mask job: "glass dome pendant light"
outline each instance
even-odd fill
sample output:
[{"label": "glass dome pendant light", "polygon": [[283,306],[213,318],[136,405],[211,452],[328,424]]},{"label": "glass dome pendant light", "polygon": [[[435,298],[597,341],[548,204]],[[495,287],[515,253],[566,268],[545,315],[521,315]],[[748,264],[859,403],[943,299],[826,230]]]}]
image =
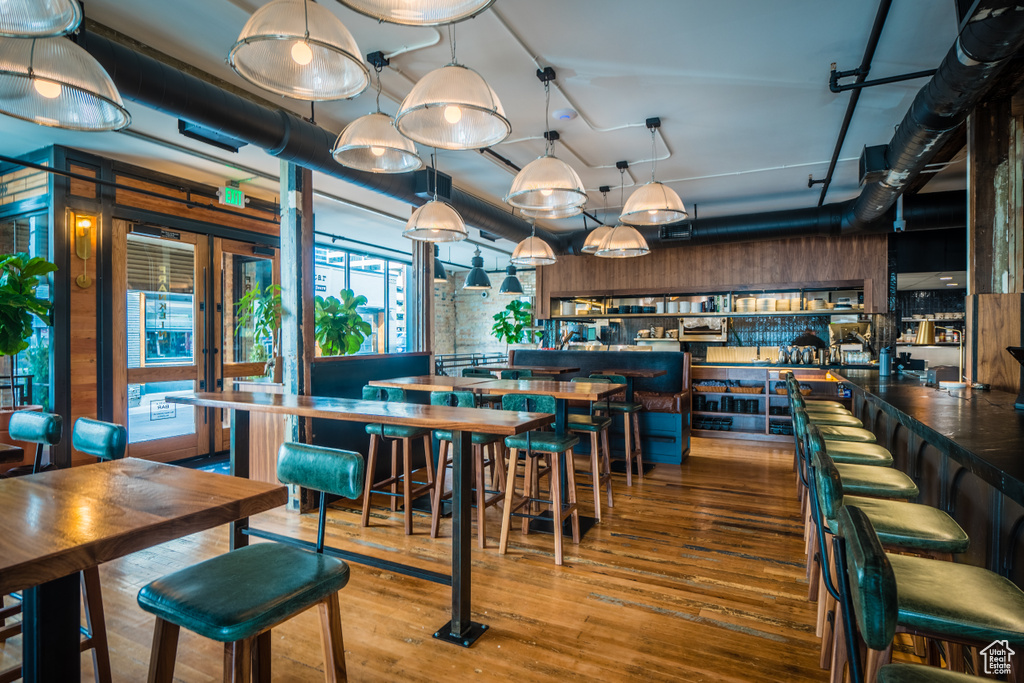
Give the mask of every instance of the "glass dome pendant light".
[{"label": "glass dome pendant light", "polygon": [[[618,224],[603,239],[595,255],[604,258],[627,258],[641,256],[648,254],[650,249],[642,234],[633,227],[626,224]],[[620,183],[620,198],[624,195],[624,181]],[[620,177],[624,174],[625,169],[620,169]]]},{"label": "glass dome pendant light", "polygon": [[620,217],[620,221],[627,224],[641,226],[654,226],[675,223],[686,219],[688,214],[682,201],[675,191],[661,183],[655,181],[656,156],[655,133],[658,126],[651,126],[652,146],[651,181],[634,191],[623,207]]},{"label": "glass dome pendant light", "polygon": [[491,6],[495,0],[338,0],[344,5],[357,12],[382,22],[413,26],[435,26],[453,23],[474,17]]},{"label": "glass dome pendant light", "polygon": [[380,74],[385,63],[379,61],[374,64],[377,83],[376,112],[359,118],[352,122],[341,132],[332,151],[334,158],[344,166],[373,173],[403,173],[417,170],[424,165],[417,153],[414,144],[395,130],[391,117],[381,112],[380,105],[381,83]]},{"label": "glass dome pendant light", "polygon": [[0,0],[0,36],[19,38],[35,38],[59,36],[74,32],[82,21],[82,10],[77,0]]},{"label": "glass dome pendant light", "polygon": [[[555,157],[553,152],[555,136],[545,135],[545,155],[529,163],[516,175],[509,192],[504,201],[510,205],[525,211],[524,215],[541,218],[568,217],[580,213],[588,198],[579,176],[569,165]],[[550,81],[545,81],[545,122],[548,121],[548,113],[550,101]]]},{"label": "glass dome pendant light", "polygon": [[434,162],[434,198],[414,211],[406,225],[403,236],[414,240],[436,242],[452,242],[464,240],[469,236],[463,220],[456,210],[448,204],[438,199],[437,192],[437,158],[435,149]]},{"label": "glass dome pendant light", "polygon": [[483,268],[484,262],[479,247],[476,248],[474,257],[471,260],[472,268],[468,273],[463,288],[467,290],[487,290],[492,288],[490,280],[486,272]]},{"label": "glass dome pendant light", "polygon": [[511,257],[512,264],[519,266],[542,266],[554,264],[557,260],[550,246],[544,241],[536,237],[536,228],[535,221],[531,218],[532,232],[531,236],[518,243]]},{"label": "glass dome pendant light", "polygon": [[359,95],[369,85],[369,71],[362,61],[360,50],[350,32],[331,11],[311,0],[274,0],[256,11],[247,22],[228,56],[228,63],[238,75],[257,86],[279,95],[305,101],[324,101],[346,99]]},{"label": "glass dome pendant light", "polygon": [[116,88],[106,71],[90,54],[73,42],[62,37],[28,39],[0,38],[0,113],[45,126],[80,131],[115,131],[127,127],[132,120]]},{"label": "glass dome pendant light", "polygon": [[511,134],[511,125],[496,94],[479,73],[458,63],[455,56],[455,42],[453,28],[449,25],[451,52],[451,63],[427,74],[417,82],[401,104],[394,125],[402,135],[414,141],[431,147],[455,151],[485,148],[500,143]]},{"label": "glass dome pendant light", "polygon": [[[607,224],[607,191],[602,192],[602,202],[605,208],[605,223],[598,226],[588,234],[583,246],[581,247],[581,251],[586,254],[593,254],[597,252],[605,236],[612,230],[611,226]],[[607,186],[602,186],[602,190],[608,190]]]},{"label": "glass dome pendant light", "polygon": [[499,289],[500,293],[523,294],[524,292],[522,285],[517,276],[517,270],[515,266],[511,264],[506,268],[506,276]]}]

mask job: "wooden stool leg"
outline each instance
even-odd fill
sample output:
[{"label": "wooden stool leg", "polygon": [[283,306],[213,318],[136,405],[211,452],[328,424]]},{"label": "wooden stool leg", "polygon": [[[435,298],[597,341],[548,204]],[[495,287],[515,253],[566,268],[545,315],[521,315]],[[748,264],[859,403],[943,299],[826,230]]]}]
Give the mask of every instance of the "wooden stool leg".
[{"label": "wooden stool leg", "polygon": [[367,527],[369,523],[369,511],[372,494],[371,492],[374,481],[374,473],[376,465],[379,442],[379,438],[375,435],[371,435],[367,460],[365,478],[365,483],[363,495],[363,499],[362,518],[361,523],[363,527]]},{"label": "wooden stool leg", "polygon": [[514,448],[510,450],[510,456],[507,469],[507,475],[505,487],[505,501],[503,505],[503,515],[502,526],[499,544],[499,554],[506,554],[511,521],[511,516],[514,505],[515,482],[516,472],[518,465],[518,450]]},{"label": "wooden stool leg", "polygon": [[326,683],[341,683],[347,680],[347,675],[340,608],[337,593],[333,593],[319,604],[319,610],[321,625],[321,640],[325,663],[324,668]]},{"label": "wooden stool leg", "polygon": [[[568,503],[572,510],[570,514],[573,542],[578,545],[580,541],[580,533],[578,507],[577,493],[574,468],[570,466],[566,470],[566,487],[568,498]],[[565,451],[563,457],[568,458],[568,462],[571,463],[572,451]]]},{"label": "wooden stool leg", "polygon": [[252,650],[252,679],[253,683],[272,683],[271,667],[272,659],[272,650],[271,631],[267,630],[255,637]]},{"label": "wooden stool leg", "polygon": [[[525,506],[526,514],[533,514],[534,504],[530,499],[537,497],[538,493],[536,484],[537,480],[537,456],[533,455],[527,450],[525,457],[524,476],[524,496],[527,500]],[[528,536],[530,519],[527,517],[522,518],[522,533]]]},{"label": "wooden stool leg", "polygon": [[398,482],[399,480],[398,471],[398,457],[399,439],[393,439],[391,450],[391,487],[390,508],[392,512],[397,512],[397,507]]},{"label": "wooden stool leg", "polygon": [[497,442],[492,445],[495,460],[494,469],[494,488],[504,493],[505,491],[505,483],[506,468],[505,464],[507,455],[507,450],[502,442]]},{"label": "wooden stool leg", "polygon": [[431,519],[431,529],[430,534],[431,538],[437,538],[439,531],[439,523],[442,506],[442,501],[444,497],[444,489],[449,459],[451,451],[451,443],[442,441],[440,447],[437,475],[434,485],[434,489],[433,496],[434,500]]},{"label": "wooden stool leg", "polygon": [[412,459],[411,438],[402,438],[402,443],[403,473],[402,477],[403,493],[403,511],[405,534],[410,535],[413,533],[412,528],[412,500],[411,496],[412,482]]},{"label": "wooden stool leg", "polygon": [[607,504],[609,508],[613,508],[613,498],[610,459],[610,449],[609,430],[605,429],[601,431],[601,441],[603,449],[603,453],[602,478],[606,481],[607,491]]},{"label": "wooden stool leg", "polygon": [[639,424],[639,413],[633,413],[632,417],[634,437],[636,452],[635,459],[637,470],[637,475],[639,479],[643,480],[643,465],[642,448]]},{"label": "wooden stool leg", "polygon": [[94,566],[81,571],[81,581],[85,607],[86,624],[90,635],[95,678],[98,683],[111,683],[111,670],[108,644],[102,600],[102,594],[98,567]]},{"label": "wooden stool leg", "polygon": [[423,437],[424,448],[425,464],[427,471],[427,483],[434,483],[435,478],[434,462],[432,444],[432,437],[428,434]]},{"label": "wooden stool leg", "polygon": [[177,643],[180,630],[179,626],[166,621],[157,617],[155,627],[147,683],[172,683],[175,664]]},{"label": "wooden stool leg", "polygon": [[632,486],[632,470],[633,454],[631,440],[631,425],[630,414],[623,412],[623,425],[626,463],[626,474],[627,486]]},{"label": "wooden stool leg", "polygon": [[550,457],[550,472],[549,485],[551,497],[551,506],[555,548],[555,564],[561,566],[563,562],[563,530],[561,480],[561,454],[553,453]]},{"label": "wooden stool leg", "polygon": [[600,461],[598,443],[598,436],[596,432],[591,432],[590,437],[590,455],[595,517],[599,521],[601,520],[600,487],[601,472],[600,471]]},{"label": "wooden stool leg", "polygon": [[483,446],[478,444],[473,446],[473,456],[475,483],[475,499],[477,507],[478,547],[482,549],[486,547],[485,519],[486,507],[486,499]]},{"label": "wooden stool leg", "polygon": [[224,683],[250,683],[251,678],[252,638],[224,643]]}]

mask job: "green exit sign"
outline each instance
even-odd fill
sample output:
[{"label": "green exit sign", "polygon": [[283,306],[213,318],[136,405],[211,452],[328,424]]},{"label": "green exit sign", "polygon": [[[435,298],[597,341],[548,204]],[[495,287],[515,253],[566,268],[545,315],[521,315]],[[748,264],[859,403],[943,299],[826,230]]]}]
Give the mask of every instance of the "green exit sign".
[{"label": "green exit sign", "polygon": [[228,186],[224,186],[220,192],[220,203],[222,204],[239,208],[245,208],[245,195],[242,190]]}]

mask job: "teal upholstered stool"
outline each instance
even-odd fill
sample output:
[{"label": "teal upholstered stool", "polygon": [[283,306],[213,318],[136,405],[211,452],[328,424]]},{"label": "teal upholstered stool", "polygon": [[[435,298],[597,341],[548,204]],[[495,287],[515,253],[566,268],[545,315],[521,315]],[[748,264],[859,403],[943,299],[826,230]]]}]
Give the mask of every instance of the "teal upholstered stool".
[{"label": "teal upholstered stool", "polygon": [[607,494],[607,504],[609,508],[613,507],[613,495],[611,483],[609,429],[612,423],[612,417],[591,415],[569,414],[567,427],[570,432],[590,439],[590,466],[591,484],[593,492],[595,516],[597,520],[601,521],[601,485],[605,486]]},{"label": "teal upholstered stool", "polygon": [[[830,456],[836,464],[849,464],[891,467],[893,463],[893,457],[887,449],[876,443],[849,441],[830,439],[826,436],[822,425],[815,425],[819,434],[824,441]],[[807,414],[802,410],[796,409],[793,414],[794,434],[797,438],[797,444],[805,443],[808,428],[810,424]]]},{"label": "teal upholstered stool", "polygon": [[[60,415],[26,410],[18,410],[13,413],[9,421],[8,430],[9,435],[13,440],[37,444],[32,465],[28,471],[9,471],[8,476],[17,476],[28,473],[38,473],[44,469],[42,462],[45,447],[56,445],[61,440],[63,423]],[[46,468],[53,469],[52,463]]]},{"label": "teal upholstered stool", "polygon": [[[390,507],[393,512],[397,511],[398,499],[402,498],[405,534],[412,534],[412,501],[424,493],[429,493],[433,504],[433,491],[435,482],[431,434],[429,429],[397,425],[369,424],[365,428],[370,437],[362,511],[362,526],[369,526],[371,497],[374,493],[390,496]],[[365,386],[362,390],[362,399],[401,403],[406,401],[405,389]],[[412,441],[418,438],[422,439],[425,460],[426,482],[413,481]],[[391,439],[391,468],[389,477],[374,481],[380,446],[384,439]],[[399,469],[399,451],[401,451],[401,469]],[[403,488],[399,494],[399,484]]]},{"label": "teal upholstered stool", "polygon": [[[579,544],[580,536],[574,470],[571,460],[573,447],[580,442],[576,435],[541,431],[531,431],[523,434],[506,437],[505,444],[510,450],[510,455],[505,488],[505,499],[499,553],[506,554],[512,514],[523,517],[522,532],[527,534],[534,503],[550,506],[555,542],[555,563],[561,566],[563,551],[563,521],[570,517],[573,542]],[[543,395],[521,394],[503,396],[502,409],[531,412],[553,413],[557,410],[554,397]],[[515,486],[520,450],[524,455],[524,482],[522,495],[517,498]],[[549,476],[549,499],[541,498],[539,484],[541,478],[546,472]],[[563,458],[565,458],[565,486],[568,500],[563,503],[562,486]],[[538,462],[542,457],[548,460],[547,468],[541,468]],[[517,512],[525,508],[524,514]]]},{"label": "teal upholstered stool", "polygon": [[504,380],[518,380],[528,378],[532,376],[532,371],[528,370],[502,370],[500,373],[500,378]]},{"label": "teal upholstered stool", "polygon": [[[486,509],[504,500],[503,488],[505,483],[504,448],[501,435],[481,433],[471,433],[472,472],[474,499],[477,514],[478,547],[486,548]],[[447,470],[453,459],[451,430],[433,430],[434,438],[438,439],[440,448],[431,524],[431,538],[437,538],[443,500],[452,494],[444,490]],[[475,408],[475,396],[471,391],[431,392],[431,405],[439,405]],[[484,472],[487,466],[491,466],[491,489],[487,490]]]},{"label": "teal upholstered stool", "polygon": [[[624,448],[626,456],[626,474],[627,486],[632,486],[632,468],[635,461],[638,478],[643,479],[643,461],[638,413],[642,410],[642,404],[637,402],[609,400],[595,403],[593,409],[610,414],[621,414],[623,418]],[[604,374],[592,374],[586,379],[576,378],[572,381],[600,382],[618,384],[627,384],[626,378],[620,375]]]},{"label": "teal upholstered stool", "polygon": [[[919,489],[915,482],[906,474],[893,468],[859,464],[846,464],[833,461],[833,465],[838,473],[842,482],[844,493],[854,495],[880,498],[909,500],[919,496]],[[817,427],[813,425],[808,428],[808,444],[811,452],[826,453],[831,457],[829,450]]]},{"label": "teal upholstered stool", "polygon": [[345,661],[338,592],[349,581],[349,569],[345,561],[323,554],[327,493],[355,500],[361,493],[365,467],[361,454],[295,443],[282,444],[278,457],[279,481],[320,491],[320,513],[316,552],[285,544],[263,543],[244,547],[168,575],[145,586],[138,594],[139,606],[157,617],[150,667],[149,681],[172,681],[178,633],[182,627],[208,638],[225,643],[225,680],[249,681],[251,669],[253,681],[271,681],[271,629],[314,605],[319,608],[327,681],[345,680]]},{"label": "teal upholstered stool", "polygon": [[127,445],[127,431],[123,426],[86,418],[79,418],[76,422],[73,430],[72,441],[73,448],[83,453],[96,457],[102,461],[116,460],[124,457]]},{"label": "teal upholstered stool", "polygon": [[[885,664],[891,658],[891,639],[897,630],[905,630],[954,645],[948,659],[957,663],[962,645],[984,648],[995,641],[1005,641],[1018,653],[1024,645],[1024,592],[1009,580],[989,570],[964,564],[886,553],[869,514],[858,506],[846,506],[837,514],[838,551],[849,590],[844,592],[844,618],[850,630],[859,632],[868,646],[878,656],[869,656],[865,674],[869,677],[876,664]],[[958,681],[962,679],[923,671],[904,665],[881,668],[878,679],[899,683],[915,681]],[[860,657],[855,638],[846,640],[852,647],[850,661]],[[1021,680],[1018,662],[1013,662],[1015,671],[1011,680]]]},{"label": "teal upholstered stool", "polygon": [[495,379],[494,375],[490,372],[486,370],[471,367],[469,368],[463,368],[461,372],[461,377],[473,377],[488,378]]}]

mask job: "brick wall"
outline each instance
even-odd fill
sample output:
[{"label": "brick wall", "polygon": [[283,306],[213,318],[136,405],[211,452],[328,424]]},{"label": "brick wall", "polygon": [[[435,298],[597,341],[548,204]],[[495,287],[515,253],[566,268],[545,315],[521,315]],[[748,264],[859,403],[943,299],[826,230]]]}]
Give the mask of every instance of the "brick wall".
[{"label": "brick wall", "polygon": [[446,284],[435,284],[435,307],[434,350],[435,354],[456,353],[467,353],[506,352],[506,344],[494,338],[491,332],[494,314],[504,309],[510,301],[521,296],[528,297],[532,304],[536,280],[534,271],[518,272],[524,291],[523,295],[501,294],[498,290],[505,276],[504,271],[488,273],[493,289],[481,291],[468,291],[461,288],[466,276],[464,272],[450,275]]}]

